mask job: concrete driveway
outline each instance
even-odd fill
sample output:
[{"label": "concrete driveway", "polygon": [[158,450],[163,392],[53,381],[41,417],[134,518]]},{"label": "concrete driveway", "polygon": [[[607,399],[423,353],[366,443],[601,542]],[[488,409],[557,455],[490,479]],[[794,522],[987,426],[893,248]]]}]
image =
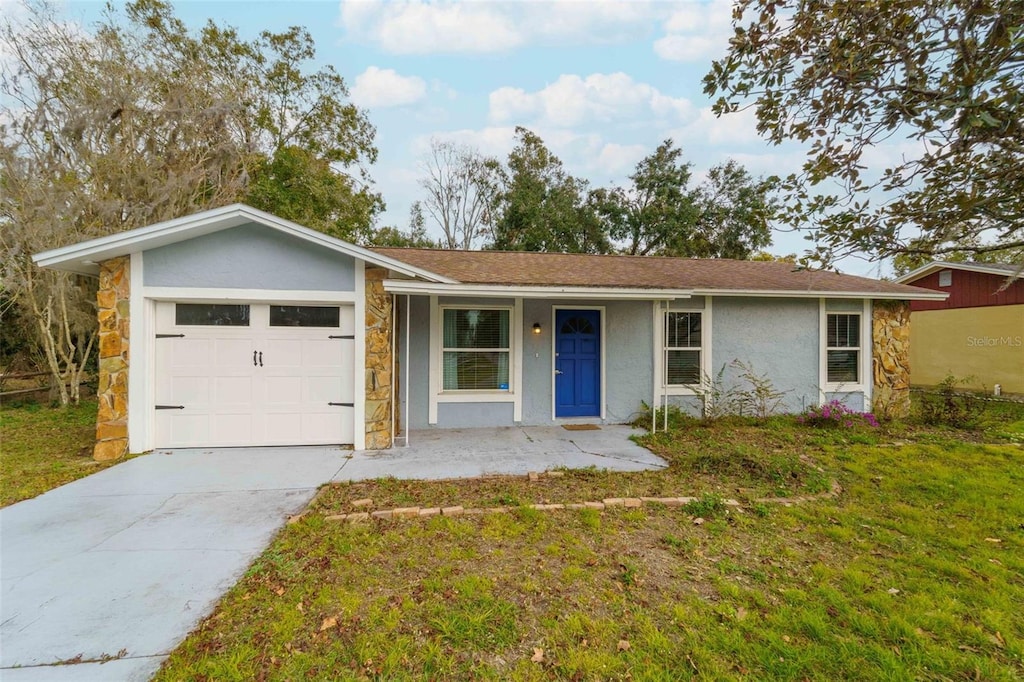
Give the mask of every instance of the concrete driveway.
[{"label": "concrete driveway", "polygon": [[[197,450],[145,455],[0,511],[0,680],[7,682],[33,681],[148,680],[168,655],[265,548],[287,516],[304,508],[320,485],[330,480],[348,460],[351,451],[323,447],[220,450],[215,453]],[[53,666],[80,656],[83,664]],[[121,658],[104,663],[92,662],[121,654]]]},{"label": "concrete driveway", "polygon": [[383,477],[430,479],[496,474],[521,474],[559,467],[594,467],[625,471],[662,468],[665,462],[628,440],[629,428],[603,426],[597,431],[567,431],[559,427],[541,427],[412,432],[409,448],[354,453],[336,448],[314,447],[156,451],[0,511],[0,681],[5,682],[149,680],[167,656],[239,578],[289,516],[304,508],[322,483]]}]

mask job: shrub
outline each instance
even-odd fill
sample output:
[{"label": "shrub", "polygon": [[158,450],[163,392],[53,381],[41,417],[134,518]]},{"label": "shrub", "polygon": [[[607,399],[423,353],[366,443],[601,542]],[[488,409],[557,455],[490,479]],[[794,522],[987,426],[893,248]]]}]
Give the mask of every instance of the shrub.
[{"label": "shrub", "polygon": [[647,429],[651,429],[652,417],[655,421],[657,430],[661,431],[664,427],[667,418],[667,425],[670,430],[695,422],[696,418],[686,414],[678,405],[672,404],[667,405],[667,416],[665,408],[657,408],[652,411],[651,407],[645,402],[641,402],[641,409],[630,422],[633,426]]},{"label": "shrub", "polygon": [[933,391],[923,392],[918,403],[919,418],[927,425],[942,425],[960,429],[972,428],[978,425],[980,418],[986,410],[986,403],[978,395],[959,391],[956,389],[971,382],[971,377],[961,378],[948,375]]},{"label": "shrub", "polygon": [[876,428],[880,425],[875,416],[869,412],[860,412],[853,410],[838,400],[833,400],[823,405],[810,407],[797,418],[797,422],[805,425],[817,427],[840,428],[852,429],[865,426]]}]

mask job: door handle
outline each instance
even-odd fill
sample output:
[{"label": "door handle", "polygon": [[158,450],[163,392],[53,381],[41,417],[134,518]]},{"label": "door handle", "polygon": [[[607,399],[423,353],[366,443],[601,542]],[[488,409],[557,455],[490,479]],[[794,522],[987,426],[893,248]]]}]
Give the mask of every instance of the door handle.
[{"label": "door handle", "polygon": [[564,373],[561,370],[555,369],[554,372],[556,375],[560,375]]},{"label": "door handle", "polygon": [[253,353],[253,365],[256,366],[257,366],[257,351],[254,350]]},{"label": "door handle", "polygon": [[259,352],[259,366],[262,367],[263,365],[263,361],[262,356],[263,356],[262,352]]}]

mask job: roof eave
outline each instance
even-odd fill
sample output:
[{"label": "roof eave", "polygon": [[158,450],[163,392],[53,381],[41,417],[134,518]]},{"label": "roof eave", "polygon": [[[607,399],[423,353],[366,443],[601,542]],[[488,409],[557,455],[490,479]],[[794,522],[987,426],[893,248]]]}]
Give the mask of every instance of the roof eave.
[{"label": "roof eave", "polygon": [[539,299],[550,298],[573,299],[660,300],[687,299],[691,297],[692,291],[688,289],[649,289],[618,287],[596,287],[478,284],[448,284],[389,279],[384,281],[384,289],[390,293],[415,295],[468,296],[487,298],[532,298]]},{"label": "roof eave", "polygon": [[235,227],[250,222],[261,224],[340,253],[345,254],[411,277],[417,277],[440,283],[456,283],[451,279],[404,262],[343,241],[243,204],[234,204],[227,206],[51,250],[35,254],[32,260],[41,267],[96,276],[101,261],[174,243]]},{"label": "roof eave", "polygon": [[860,291],[806,290],[772,290],[736,289],[693,288],[693,294],[707,296],[777,297],[796,298],[838,298],[888,300],[932,300],[941,301],[947,299],[949,294],[945,292],[940,292],[919,288],[917,292],[882,292]]}]

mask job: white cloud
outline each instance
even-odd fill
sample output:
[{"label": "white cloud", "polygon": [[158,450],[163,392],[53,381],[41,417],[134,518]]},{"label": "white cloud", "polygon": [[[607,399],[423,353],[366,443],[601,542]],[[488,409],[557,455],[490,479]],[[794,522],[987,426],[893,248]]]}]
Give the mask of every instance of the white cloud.
[{"label": "white cloud", "polygon": [[381,108],[408,105],[419,101],[426,96],[427,86],[424,80],[415,76],[403,76],[391,69],[382,69],[371,65],[361,74],[357,76],[351,91],[351,97],[354,103],[362,107]]},{"label": "white cloud", "polygon": [[598,155],[595,163],[599,171],[615,175],[624,175],[633,169],[640,160],[652,151],[645,145],[623,145],[615,143],[608,143],[603,146]]},{"label": "white cloud", "polygon": [[511,126],[505,127],[486,127],[482,129],[463,129],[439,132],[418,136],[413,140],[411,148],[413,156],[421,157],[430,152],[431,140],[435,138],[444,141],[448,141],[469,146],[476,149],[483,155],[496,157],[503,160],[514,146],[515,138],[515,128]]},{"label": "white cloud", "polygon": [[717,117],[708,106],[701,109],[696,118],[685,126],[672,132],[672,137],[680,142],[697,141],[703,144],[734,146],[743,146],[762,141],[756,130],[757,121],[755,110],[751,108]]},{"label": "white cloud", "polygon": [[637,82],[622,72],[610,74],[593,74],[584,78],[577,75],[563,75],[555,82],[536,92],[530,93],[518,88],[503,87],[490,94],[490,119],[496,123],[510,122],[520,124],[528,119],[539,124],[557,127],[570,127],[588,123],[656,117],[676,121],[691,116],[693,109],[691,103],[684,98],[674,98],[664,94],[649,84]]},{"label": "white cloud", "polygon": [[640,36],[649,29],[651,21],[662,18],[668,13],[665,3],[618,0],[592,0],[585,2],[566,0],[548,0],[533,2],[499,2],[439,0],[402,0],[387,2],[383,0],[342,0],[340,22],[349,38],[374,43],[387,52],[398,54],[459,53],[485,53],[502,52],[529,44],[567,45],[612,43]]},{"label": "white cloud", "polygon": [[670,61],[692,62],[709,61],[723,55],[728,47],[728,40],[732,33],[731,22],[732,7],[730,0],[712,0],[708,2],[695,2],[685,3],[665,21],[663,26],[666,35],[654,42],[654,51],[660,58]]}]

